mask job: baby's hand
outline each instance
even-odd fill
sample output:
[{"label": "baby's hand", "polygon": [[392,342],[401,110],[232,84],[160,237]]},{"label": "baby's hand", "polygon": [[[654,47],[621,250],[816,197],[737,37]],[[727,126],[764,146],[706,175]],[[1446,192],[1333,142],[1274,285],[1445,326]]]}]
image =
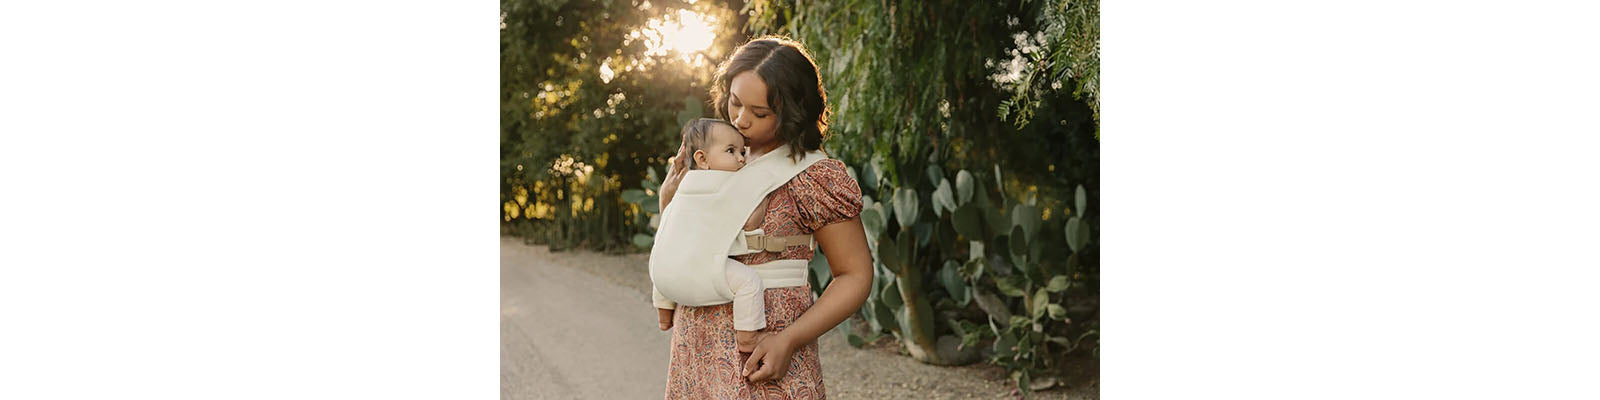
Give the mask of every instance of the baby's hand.
[{"label": "baby's hand", "polygon": [[670,329],[672,325],[673,316],[674,310],[668,309],[658,309],[659,329],[663,331]]}]

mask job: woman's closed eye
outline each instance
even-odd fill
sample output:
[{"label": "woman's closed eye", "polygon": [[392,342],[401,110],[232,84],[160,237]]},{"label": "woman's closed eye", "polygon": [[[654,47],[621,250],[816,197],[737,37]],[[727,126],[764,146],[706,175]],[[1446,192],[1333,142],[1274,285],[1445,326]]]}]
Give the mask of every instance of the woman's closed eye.
[{"label": "woman's closed eye", "polygon": [[[732,106],[736,109],[735,114],[742,112],[743,106],[740,102],[735,101]],[[758,113],[752,112],[752,114],[757,118],[764,118],[767,116]]]}]

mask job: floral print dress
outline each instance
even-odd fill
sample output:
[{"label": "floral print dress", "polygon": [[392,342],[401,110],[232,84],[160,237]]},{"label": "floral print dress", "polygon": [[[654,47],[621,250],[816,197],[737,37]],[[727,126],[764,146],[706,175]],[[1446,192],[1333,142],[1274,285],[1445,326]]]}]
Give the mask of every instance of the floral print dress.
[{"label": "floral print dress", "polygon": [[[817,344],[813,342],[799,347],[793,354],[789,368],[783,377],[758,384],[750,384],[740,375],[748,354],[736,352],[731,304],[700,307],[679,306],[674,315],[666,392],[666,399],[823,399],[825,395]],[[768,234],[781,236],[811,234],[822,226],[856,217],[862,209],[862,196],[858,184],[847,172],[842,161],[827,159],[812,165],[769,195],[766,215],[760,227]],[[764,294],[768,332],[777,332],[786,328],[813,304],[814,297],[809,283],[803,286],[765,289]],[[765,252],[738,256],[734,258],[757,269],[761,263],[782,259],[811,260],[814,251],[808,246],[792,246],[781,253]]]}]

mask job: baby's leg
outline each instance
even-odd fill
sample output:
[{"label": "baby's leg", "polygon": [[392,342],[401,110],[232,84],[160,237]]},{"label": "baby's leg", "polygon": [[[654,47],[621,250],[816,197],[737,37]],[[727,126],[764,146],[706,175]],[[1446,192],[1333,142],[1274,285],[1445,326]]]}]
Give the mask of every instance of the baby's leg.
[{"label": "baby's leg", "polygon": [[766,328],[766,318],[764,306],[764,289],[760,278],[755,270],[737,261],[729,259],[725,271],[729,286],[735,295],[732,304],[736,343],[738,351],[747,352],[753,351],[755,344],[762,335],[756,331]]}]

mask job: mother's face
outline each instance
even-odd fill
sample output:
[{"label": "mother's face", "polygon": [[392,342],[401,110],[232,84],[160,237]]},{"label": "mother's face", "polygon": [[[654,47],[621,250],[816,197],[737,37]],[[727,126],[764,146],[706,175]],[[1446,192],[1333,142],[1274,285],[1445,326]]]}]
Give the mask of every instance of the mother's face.
[{"label": "mother's face", "polygon": [[777,123],[777,115],[767,102],[768,88],[765,81],[753,71],[745,71],[736,75],[730,82],[727,108],[730,120],[745,138],[748,146],[759,148],[771,146],[775,140]]}]

